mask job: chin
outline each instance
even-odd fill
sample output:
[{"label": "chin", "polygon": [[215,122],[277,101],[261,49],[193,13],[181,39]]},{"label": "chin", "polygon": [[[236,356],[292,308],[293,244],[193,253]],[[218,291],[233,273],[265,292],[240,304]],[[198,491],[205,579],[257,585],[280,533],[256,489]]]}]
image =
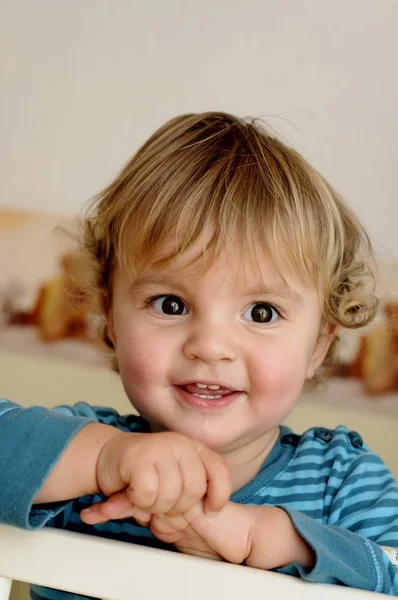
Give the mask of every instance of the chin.
[{"label": "chin", "polygon": [[200,442],[207,447],[217,451],[220,451],[225,445],[230,443],[230,440],[226,440],[224,435],[220,434],[220,432],[212,431],[210,429],[206,430],[206,425],[201,424],[199,427],[184,427],[184,423],[180,426],[176,426],[173,424],[162,424],[151,422],[151,431],[154,433],[164,431],[169,431],[181,434],[194,439]]},{"label": "chin", "polygon": [[220,432],[208,430],[204,430],[201,427],[201,430],[180,430],[180,432],[200,442],[207,447],[217,452],[222,453],[239,446],[239,440],[237,437],[225,436],[225,432]]}]

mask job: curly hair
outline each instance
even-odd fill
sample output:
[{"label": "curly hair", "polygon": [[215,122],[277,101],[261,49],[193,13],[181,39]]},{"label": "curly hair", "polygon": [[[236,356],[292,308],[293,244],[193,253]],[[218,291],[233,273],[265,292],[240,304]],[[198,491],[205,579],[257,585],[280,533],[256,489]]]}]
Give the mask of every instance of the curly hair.
[{"label": "curly hair", "polygon": [[[158,266],[165,265],[192,246],[204,230],[211,231],[210,241],[204,252],[205,263],[209,264],[220,249],[238,236],[245,256],[255,257],[260,247],[270,255],[281,272],[287,263],[296,274],[314,279],[323,298],[323,321],[347,328],[356,328],[368,324],[376,314],[377,302],[374,292],[374,262],[369,237],[360,222],[331,186],[301,155],[276,138],[260,120],[244,119],[220,112],[182,115],[169,121],[155,132],[126,165],[113,182],[92,200],[83,219],[76,273],[79,285],[96,303],[98,312],[105,312],[111,300],[113,275],[117,267],[132,276],[149,265]],[[333,343],[322,367],[331,365],[335,347]],[[105,328],[104,339],[112,347]]]}]

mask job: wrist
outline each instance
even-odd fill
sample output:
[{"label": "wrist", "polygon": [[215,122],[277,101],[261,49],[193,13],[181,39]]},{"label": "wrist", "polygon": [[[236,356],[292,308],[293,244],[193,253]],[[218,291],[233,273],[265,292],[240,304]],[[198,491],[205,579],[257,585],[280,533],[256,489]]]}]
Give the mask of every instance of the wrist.
[{"label": "wrist", "polygon": [[253,506],[253,516],[250,534],[250,553],[245,561],[246,565],[258,568],[269,569],[279,568],[294,563],[298,563],[307,568],[312,568],[315,564],[315,555],[313,550],[295,528],[291,519],[287,512],[278,507],[264,506]]},{"label": "wrist", "polygon": [[296,529],[291,518],[287,512],[281,508],[274,507],[279,511],[280,518],[284,521],[285,532],[286,538],[289,542],[286,547],[286,562],[280,566],[285,566],[293,563],[297,563],[311,570],[315,565],[316,560],[314,551],[311,547]]},{"label": "wrist", "polygon": [[121,433],[115,427],[97,423],[89,423],[81,429],[65,448],[45,482],[43,486],[34,499],[34,504],[47,503],[67,500],[89,494],[94,494],[100,491],[97,479],[97,461],[104,446],[111,438]]},{"label": "wrist", "polygon": [[73,449],[73,458],[74,470],[70,472],[74,480],[76,488],[76,492],[72,497],[79,497],[88,494],[92,495],[103,491],[98,480],[98,463],[100,455],[107,444],[113,439],[123,433],[114,427],[99,423],[92,423],[85,426],[77,436]]},{"label": "wrist", "polygon": [[125,487],[125,479],[123,476],[123,460],[126,460],[125,442],[129,443],[133,434],[121,431],[113,427],[109,427],[114,431],[108,431],[103,439],[103,443],[100,444],[95,467],[95,474],[97,490],[109,496]]}]

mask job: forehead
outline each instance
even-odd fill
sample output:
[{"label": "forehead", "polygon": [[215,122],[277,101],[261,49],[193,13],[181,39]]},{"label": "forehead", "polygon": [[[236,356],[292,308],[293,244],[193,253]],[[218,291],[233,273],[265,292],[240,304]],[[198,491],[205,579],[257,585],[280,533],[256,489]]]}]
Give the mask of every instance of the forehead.
[{"label": "forehead", "polygon": [[[163,284],[170,283],[177,284],[182,287],[193,286],[197,289],[216,286],[219,291],[223,289],[229,293],[233,291],[239,294],[249,293],[275,292],[294,302],[300,302],[303,296],[310,291],[317,294],[315,283],[308,278],[300,278],[293,270],[285,260],[281,259],[277,260],[259,246],[254,252],[247,252],[239,242],[229,242],[216,252],[207,250],[206,240],[200,240],[184,252],[162,264],[162,253],[154,257],[151,263],[133,277],[136,284]],[[170,248],[164,248],[164,255],[168,255]]]},{"label": "forehead", "polygon": [[222,282],[228,280],[239,286],[246,286],[254,281],[271,280],[281,285],[287,273],[276,266],[269,255],[259,249],[253,256],[244,252],[240,245],[231,243],[214,252],[209,253],[197,245],[176,257],[166,266],[166,270],[193,280],[203,279],[208,275],[216,275]]}]

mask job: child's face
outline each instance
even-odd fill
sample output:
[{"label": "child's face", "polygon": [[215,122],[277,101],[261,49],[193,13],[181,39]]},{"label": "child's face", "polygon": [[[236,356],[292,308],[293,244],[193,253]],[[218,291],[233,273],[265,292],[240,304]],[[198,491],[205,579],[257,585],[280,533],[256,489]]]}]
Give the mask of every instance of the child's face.
[{"label": "child's face", "polygon": [[192,265],[187,264],[202,249],[197,245],[162,269],[146,271],[143,278],[134,282],[120,273],[115,274],[112,307],[109,314],[110,328],[126,393],[138,412],[152,424],[154,430],[163,429],[177,431],[198,439],[208,446],[223,451],[240,448],[263,437],[265,442],[275,434],[275,429],[290,412],[299,396],[306,378],[310,378],[323,359],[330,341],[329,336],[320,334],[321,306],[316,286],[284,273],[288,287],[281,279],[267,256],[258,254],[259,268],[243,260],[240,246],[230,251],[223,251],[207,272],[201,270],[199,262]]}]

